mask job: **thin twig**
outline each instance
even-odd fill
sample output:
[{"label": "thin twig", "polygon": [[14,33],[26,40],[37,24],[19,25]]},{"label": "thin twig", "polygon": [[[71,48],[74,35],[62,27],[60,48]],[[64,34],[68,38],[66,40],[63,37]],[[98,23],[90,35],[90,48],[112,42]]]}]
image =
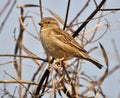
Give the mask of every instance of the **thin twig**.
[{"label": "thin twig", "polygon": [[22,84],[20,80],[16,79],[8,73],[5,71],[4,70],[5,74],[6,74],[11,77],[11,78],[15,80],[21,85],[28,90],[29,93],[29,94],[33,95],[32,94],[27,88],[26,86]]},{"label": "thin twig", "polygon": [[65,30],[67,23],[69,10],[70,8],[70,0],[68,0],[68,2],[66,14],[64,25],[63,30]]},{"label": "thin twig", "polygon": [[20,83],[27,84],[38,85],[38,82],[36,82],[25,80],[19,80],[19,82],[15,80],[17,80],[18,79],[14,80],[0,80],[0,83],[10,83],[8,84],[13,83]]},{"label": "thin twig", "polygon": [[[88,23],[96,14],[100,9],[106,1],[107,0],[102,0],[100,4],[98,6],[93,12],[86,20],[78,29],[74,32],[73,37],[76,37],[79,33]],[[89,21],[88,22],[88,20],[89,20]]]},{"label": "thin twig", "polygon": [[21,57],[31,59],[41,60],[45,62],[47,62],[49,61],[38,57],[28,56],[23,55],[19,55],[15,54],[17,55],[13,54],[0,54],[0,57],[10,57],[8,56],[15,57]]},{"label": "thin twig", "polygon": [[1,17],[3,13],[11,2],[13,0],[8,0],[1,10],[0,11],[0,15]]},{"label": "thin twig", "polygon": [[11,7],[6,16],[1,24],[0,29],[0,34],[2,30],[4,26],[4,25],[6,22],[9,16],[13,9],[15,5],[17,0],[14,0],[13,5],[12,3]]},{"label": "thin twig", "polygon": [[120,11],[120,8],[114,8],[112,9],[100,9],[100,11]]},{"label": "thin twig", "polygon": [[89,4],[90,0],[88,0],[84,6],[80,11],[74,18],[70,23],[69,25],[70,27],[73,23],[81,14],[85,9],[85,7],[86,9]]},{"label": "thin twig", "polygon": [[42,6],[42,0],[39,0],[40,10],[40,16],[42,20],[43,17]]}]

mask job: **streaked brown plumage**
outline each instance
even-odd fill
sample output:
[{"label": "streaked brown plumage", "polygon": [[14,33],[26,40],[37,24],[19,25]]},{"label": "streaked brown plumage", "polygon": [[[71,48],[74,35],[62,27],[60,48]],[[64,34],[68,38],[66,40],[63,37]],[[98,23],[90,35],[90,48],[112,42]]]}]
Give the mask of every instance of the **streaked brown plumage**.
[{"label": "streaked brown plumage", "polygon": [[46,52],[52,56],[52,57],[57,58],[64,58],[64,60],[68,60],[74,57],[78,57],[89,61],[96,65],[97,67],[101,69],[102,67],[102,65],[96,60],[92,58],[88,55],[86,50],[81,47],[75,40],[75,39],[59,27],[58,22],[54,19],[50,17],[45,17],[47,18],[43,18],[40,23],[41,26],[40,37],[42,44]]}]

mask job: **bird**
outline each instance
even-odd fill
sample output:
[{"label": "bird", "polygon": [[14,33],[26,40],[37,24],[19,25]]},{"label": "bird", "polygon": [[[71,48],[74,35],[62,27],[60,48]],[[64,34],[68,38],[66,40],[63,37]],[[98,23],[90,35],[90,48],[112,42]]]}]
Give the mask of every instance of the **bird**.
[{"label": "bird", "polygon": [[73,37],[64,30],[60,28],[59,24],[58,24],[57,20],[51,17],[45,17],[43,18],[42,18],[40,23],[38,24],[41,26],[40,33],[40,39],[43,47],[46,52],[47,53],[51,56],[56,59],[59,59],[64,58],[64,61],[72,59],[74,57],[78,57],[78,58],[86,60],[92,63],[98,67],[100,69],[104,66],[101,64],[95,59],[89,56],[87,51],[76,41]]}]

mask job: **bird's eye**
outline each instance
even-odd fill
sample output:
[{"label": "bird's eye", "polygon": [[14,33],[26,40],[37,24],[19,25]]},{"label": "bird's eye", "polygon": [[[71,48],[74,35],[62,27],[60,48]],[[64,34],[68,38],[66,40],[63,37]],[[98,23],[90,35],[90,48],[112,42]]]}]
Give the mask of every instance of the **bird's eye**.
[{"label": "bird's eye", "polygon": [[50,24],[49,20],[48,23],[49,24]]}]

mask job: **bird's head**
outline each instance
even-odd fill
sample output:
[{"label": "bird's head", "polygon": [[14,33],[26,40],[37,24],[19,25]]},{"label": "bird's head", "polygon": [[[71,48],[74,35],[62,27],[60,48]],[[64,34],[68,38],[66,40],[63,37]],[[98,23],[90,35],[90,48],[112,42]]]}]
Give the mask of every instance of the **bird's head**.
[{"label": "bird's head", "polygon": [[43,29],[47,28],[51,29],[49,28],[53,29],[51,28],[55,29],[53,28],[59,28],[59,26],[58,22],[54,19],[50,17],[45,17],[47,18],[43,18],[39,24]]}]

